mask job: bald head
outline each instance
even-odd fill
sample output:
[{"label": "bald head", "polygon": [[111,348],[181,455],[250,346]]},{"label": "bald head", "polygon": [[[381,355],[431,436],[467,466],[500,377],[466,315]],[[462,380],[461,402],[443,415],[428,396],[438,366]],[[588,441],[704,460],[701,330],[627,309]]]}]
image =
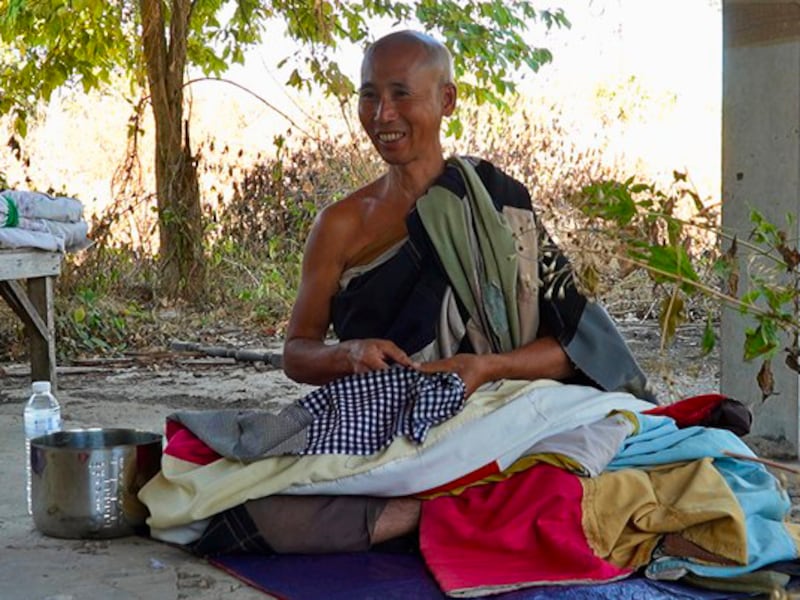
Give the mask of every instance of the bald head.
[{"label": "bald head", "polygon": [[452,115],[456,105],[457,91],[452,79],[452,61],[449,53],[443,45],[427,35],[411,31],[402,31],[382,37],[368,48],[362,64],[358,106],[359,120],[376,148],[386,162],[397,167],[411,164],[436,165],[436,169],[443,164],[440,131],[443,118]]},{"label": "bald head", "polygon": [[369,46],[365,53],[362,63],[362,81],[364,77],[364,68],[379,54],[385,52],[389,53],[406,51],[410,48],[418,48],[424,52],[428,65],[437,69],[440,74],[440,84],[454,84],[453,62],[451,53],[444,44],[427,34],[411,30],[405,30],[389,34],[379,39]]}]

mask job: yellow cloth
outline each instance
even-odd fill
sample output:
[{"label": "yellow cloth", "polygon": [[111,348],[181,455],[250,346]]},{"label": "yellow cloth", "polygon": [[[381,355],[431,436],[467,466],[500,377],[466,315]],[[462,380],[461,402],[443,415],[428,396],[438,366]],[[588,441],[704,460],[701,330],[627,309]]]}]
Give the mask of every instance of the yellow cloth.
[{"label": "yellow cloth", "polygon": [[708,552],[731,560],[738,564],[746,564],[748,560],[745,518],[738,501],[709,457],[685,463],[678,463],[647,469],[629,469],[613,472],[606,472],[593,479],[582,479],[584,494],[582,501],[583,527],[589,544],[598,555],[621,567],[635,569],[648,563],[662,534],[677,533]]}]

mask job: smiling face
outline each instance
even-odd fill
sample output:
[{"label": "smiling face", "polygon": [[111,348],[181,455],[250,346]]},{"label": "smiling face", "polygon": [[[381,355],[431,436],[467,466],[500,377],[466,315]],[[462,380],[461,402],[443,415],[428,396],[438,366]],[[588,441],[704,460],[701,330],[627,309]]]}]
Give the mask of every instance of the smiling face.
[{"label": "smiling face", "polygon": [[455,106],[455,89],[441,60],[422,42],[412,36],[400,34],[382,39],[370,49],[364,59],[361,74],[362,82],[359,92],[359,119],[381,157],[391,165],[406,165],[418,160],[442,160],[440,133],[442,117],[452,114]]}]

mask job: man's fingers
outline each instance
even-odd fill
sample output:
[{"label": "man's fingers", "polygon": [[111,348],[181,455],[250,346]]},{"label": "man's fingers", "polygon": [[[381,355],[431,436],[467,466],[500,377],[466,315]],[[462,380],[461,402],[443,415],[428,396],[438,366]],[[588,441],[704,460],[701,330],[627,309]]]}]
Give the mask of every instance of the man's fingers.
[{"label": "man's fingers", "polygon": [[401,349],[389,341],[382,349],[385,356],[395,362],[401,365],[413,368],[418,368],[419,364],[414,361]]},{"label": "man's fingers", "polygon": [[420,369],[420,363],[411,359],[404,351],[391,341],[379,339],[358,340],[350,346],[350,359],[353,371],[357,373],[384,370],[395,364],[414,369]]},{"label": "man's fingers", "polygon": [[443,370],[438,361],[426,363],[420,365],[419,370],[424,373],[431,374],[439,372]]}]

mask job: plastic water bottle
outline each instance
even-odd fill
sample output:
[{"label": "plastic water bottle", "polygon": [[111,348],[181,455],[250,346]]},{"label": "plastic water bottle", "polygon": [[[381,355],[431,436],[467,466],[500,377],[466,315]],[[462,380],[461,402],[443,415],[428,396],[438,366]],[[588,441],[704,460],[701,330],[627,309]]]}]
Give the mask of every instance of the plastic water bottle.
[{"label": "plastic water bottle", "polygon": [[37,381],[32,383],[32,394],[24,409],[25,450],[27,479],[27,506],[28,514],[32,513],[31,482],[32,478],[31,468],[30,443],[32,438],[44,435],[61,429],[61,420],[60,405],[51,392],[51,386],[49,381]]}]

